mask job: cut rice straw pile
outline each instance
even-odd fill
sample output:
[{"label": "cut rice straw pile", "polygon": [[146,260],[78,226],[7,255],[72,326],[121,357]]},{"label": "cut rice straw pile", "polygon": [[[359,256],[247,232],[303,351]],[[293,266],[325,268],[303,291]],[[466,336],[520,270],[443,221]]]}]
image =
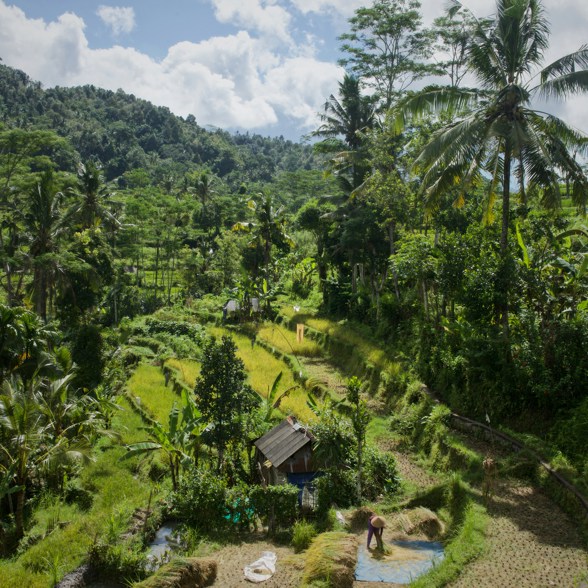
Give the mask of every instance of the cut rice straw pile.
[{"label": "cut rice straw pile", "polygon": [[303,580],[305,586],[317,581],[327,582],[329,586],[340,588],[352,588],[354,581],[354,576],[357,559],[357,536],[343,532],[328,532],[317,537],[308,550]]}]

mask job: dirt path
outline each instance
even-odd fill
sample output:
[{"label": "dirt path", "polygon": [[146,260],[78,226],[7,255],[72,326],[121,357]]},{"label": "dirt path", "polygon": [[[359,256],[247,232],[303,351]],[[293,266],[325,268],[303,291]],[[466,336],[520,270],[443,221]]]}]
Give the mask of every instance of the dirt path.
[{"label": "dirt path", "polygon": [[277,554],[276,572],[270,579],[263,582],[264,588],[298,588],[302,583],[301,579],[304,565],[304,554],[298,555],[289,547],[279,546],[266,541],[255,541],[225,546],[209,555],[218,562],[218,571],[217,578],[213,586],[219,588],[251,588],[254,584],[245,579],[243,570],[245,566],[252,563],[261,557],[264,551],[271,551]]},{"label": "dirt path", "polygon": [[409,455],[395,450],[390,450],[394,455],[398,469],[401,478],[409,481],[416,485],[419,489],[423,490],[435,484],[440,482],[440,478],[436,477],[414,462]]}]

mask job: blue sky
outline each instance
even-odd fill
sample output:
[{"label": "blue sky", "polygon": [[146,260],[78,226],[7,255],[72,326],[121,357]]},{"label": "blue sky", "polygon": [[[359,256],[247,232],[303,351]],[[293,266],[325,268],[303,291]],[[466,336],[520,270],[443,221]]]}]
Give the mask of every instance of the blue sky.
[{"label": "blue sky", "polygon": [[[366,0],[166,0],[118,0],[110,3],[91,0],[0,0],[0,56],[4,63],[21,69],[46,87],[90,84],[114,90],[118,88],[164,106],[181,116],[194,115],[200,125],[272,135],[281,135],[296,140],[317,126],[317,115],[328,96],[335,92],[343,73],[336,63],[339,57],[337,36],[347,30],[347,20]],[[552,49],[546,56],[547,60],[577,49],[588,41],[588,3],[583,0],[544,0],[544,7],[552,25]],[[588,134],[588,111],[585,97],[550,108]],[[424,22],[429,23],[442,12],[443,0],[423,0]],[[491,14],[495,3],[487,0],[471,0],[464,3],[480,16]]]}]

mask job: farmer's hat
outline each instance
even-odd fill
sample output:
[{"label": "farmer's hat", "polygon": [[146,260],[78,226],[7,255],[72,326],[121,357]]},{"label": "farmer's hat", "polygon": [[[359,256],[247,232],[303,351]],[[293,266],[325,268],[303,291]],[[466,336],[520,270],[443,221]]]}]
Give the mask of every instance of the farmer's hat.
[{"label": "farmer's hat", "polygon": [[372,518],[371,523],[374,528],[383,528],[386,526],[386,522],[384,518],[380,516],[376,516]]}]

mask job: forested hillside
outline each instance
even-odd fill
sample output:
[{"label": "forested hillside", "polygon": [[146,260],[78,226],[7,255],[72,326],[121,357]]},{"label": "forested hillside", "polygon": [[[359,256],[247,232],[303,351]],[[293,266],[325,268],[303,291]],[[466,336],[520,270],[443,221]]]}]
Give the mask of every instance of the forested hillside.
[{"label": "forested hillside", "polygon": [[172,114],[167,108],[159,107],[121,91],[113,92],[90,86],[75,88],[53,88],[45,90],[36,82],[20,71],[0,64],[0,119],[6,126],[29,127],[51,130],[68,139],[75,152],[70,161],[94,159],[101,162],[107,180],[124,177],[125,172],[139,168],[148,168],[156,182],[166,176],[180,177],[196,165],[206,167],[233,186],[245,182],[269,181],[281,172],[316,169],[320,164],[311,147],[280,138],[271,139],[257,135],[232,135],[220,129],[211,131],[201,127],[192,115],[185,120]]}]

